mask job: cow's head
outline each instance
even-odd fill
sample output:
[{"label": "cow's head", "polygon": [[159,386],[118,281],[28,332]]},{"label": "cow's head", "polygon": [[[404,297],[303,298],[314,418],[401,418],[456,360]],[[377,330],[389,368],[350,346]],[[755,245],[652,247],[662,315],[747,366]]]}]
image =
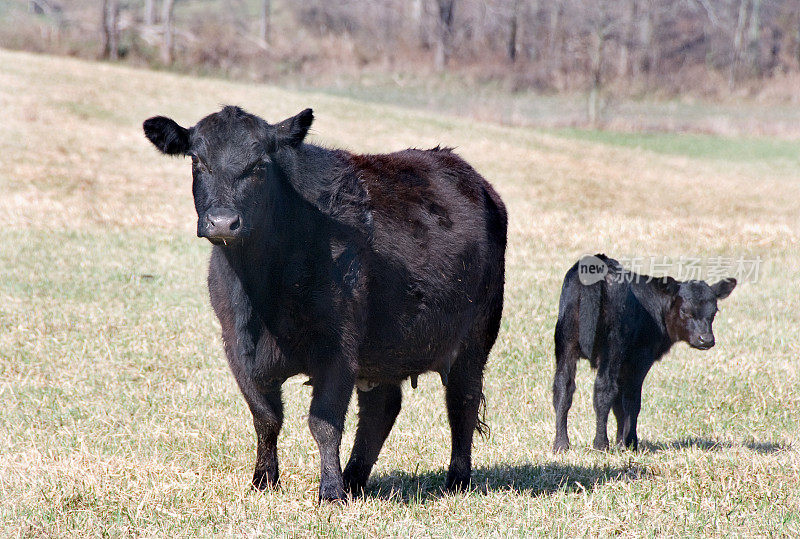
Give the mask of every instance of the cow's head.
[{"label": "cow's head", "polygon": [[312,110],[308,109],[278,124],[273,125],[237,107],[229,106],[204,118],[193,127],[184,128],[171,119],[160,116],[147,119],[143,125],[145,135],[161,152],[169,155],[190,156],[192,160],[193,188],[194,201],[198,216],[197,235],[209,239],[212,243],[229,245],[245,241],[254,229],[265,217],[271,201],[269,195],[279,173],[274,163],[277,153],[293,150],[302,143],[313,120]]},{"label": "cow's head", "polygon": [[732,278],[722,280],[710,286],[705,281],[692,281],[680,282],[667,277],[662,279],[652,281],[658,291],[666,295],[668,308],[665,318],[667,331],[673,342],[684,341],[694,348],[706,350],[714,346],[715,342],[712,326],[714,318],[718,310],[716,301],[726,298],[735,288],[737,281]]}]

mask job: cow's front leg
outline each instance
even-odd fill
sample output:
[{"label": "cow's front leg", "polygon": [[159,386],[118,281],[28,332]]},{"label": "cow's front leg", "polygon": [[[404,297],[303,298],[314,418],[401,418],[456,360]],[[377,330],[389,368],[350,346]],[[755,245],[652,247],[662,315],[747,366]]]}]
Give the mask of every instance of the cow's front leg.
[{"label": "cow's front leg", "polygon": [[262,391],[258,391],[256,398],[247,398],[253,417],[253,421],[257,439],[257,453],[255,467],[252,480],[253,487],[259,490],[277,486],[279,479],[277,448],[277,440],[283,418],[283,410],[280,386],[278,382]]},{"label": "cow's front leg", "polygon": [[[271,364],[275,360],[265,356],[279,353],[276,347],[272,346],[268,336],[263,336],[258,358],[255,343],[259,340],[258,332],[259,324],[253,322],[242,325],[238,330],[236,339],[225,339],[230,367],[252,414],[257,441],[256,461],[252,481],[253,487],[259,490],[277,486],[278,482],[278,468],[277,441],[283,418],[283,406],[281,398],[281,383],[277,380],[272,380],[266,383],[258,383],[252,376],[252,365],[257,364],[258,360],[265,364]],[[237,342],[236,350],[227,344]]]},{"label": "cow's front leg", "polygon": [[324,371],[313,376],[313,387],[309,418],[309,426],[312,434],[319,447],[321,474],[319,494],[320,501],[342,501],[346,500],[339,454],[342,434],[346,412],[353,389],[355,376],[352,368],[344,362],[333,362],[326,365]]}]

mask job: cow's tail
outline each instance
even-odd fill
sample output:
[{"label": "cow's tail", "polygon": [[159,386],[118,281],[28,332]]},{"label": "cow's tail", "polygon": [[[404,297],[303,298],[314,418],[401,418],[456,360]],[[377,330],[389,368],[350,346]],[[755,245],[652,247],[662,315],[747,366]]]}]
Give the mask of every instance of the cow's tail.
[{"label": "cow's tail", "polygon": [[582,355],[592,361],[594,360],[595,344],[596,340],[598,323],[600,318],[603,288],[603,281],[588,285],[580,285],[578,330],[579,344]]},{"label": "cow's tail", "polygon": [[486,420],[486,401],[485,396],[483,392],[481,392],[479,404],[479,411],[476,424],[476,430],[483,440],[488,440],[491,434],[491,430]]}]

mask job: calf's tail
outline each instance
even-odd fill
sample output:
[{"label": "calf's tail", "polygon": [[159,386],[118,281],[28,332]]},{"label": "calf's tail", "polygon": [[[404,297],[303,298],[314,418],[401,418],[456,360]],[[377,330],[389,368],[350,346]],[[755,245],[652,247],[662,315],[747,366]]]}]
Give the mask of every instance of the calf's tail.
[{"label": "calf's tail", "polygon": [[588,285],[580,285],[579,306],[578,337],[580,349],[583,356],[591,360],[594,359],[595,346],[598,322],[600,317],[602,298],[602,289],[603,281]]}]

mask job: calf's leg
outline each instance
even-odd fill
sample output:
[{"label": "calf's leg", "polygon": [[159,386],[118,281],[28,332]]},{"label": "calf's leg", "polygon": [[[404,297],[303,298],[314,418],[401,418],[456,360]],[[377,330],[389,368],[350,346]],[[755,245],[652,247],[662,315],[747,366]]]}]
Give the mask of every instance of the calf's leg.
[{"label": "calf's leg", "polygon": [[625,422],[626,418],[623,403],[622,394],[618,392],[617,397],[614,402],[612,408],[616,421],[617,426],[616,437],[616,444],[619,448],[623,446]]},{"label": "calf's leg", "polygon": [[471,477],[471,455],[473,434],[478,424],[478,413],[483,398],[482,387],[482,372],[487,358],[485,353],[478,350],[477,346],[468,345],[455,361],[449,373],[446,394],[447,411],[451,430],[451,459],[446,481],[446,489],[450,491],[464,490],[468,488]]},{"label": "calf's leg", "polygon": [[561,334],[557,326],[556,333],[556,371],[553,383],[553,405],[556,417],[556,433],[552,451],[557,452],[567,450],[570,446],[567,430],[567,419],[569,410],[571,406],[575,388],[576,367],[579,356],[577,342],[568,342]]},{"label": "calf's leg", "polygon": [[319,495],[320,501],[346,501],[339,452],[346,411],[354,385],[354,376],[350,369],[332,362],[324,372],[313,376],[314,381],[309,418],[309,427],[319,449],[321,472]]},{"label": "calf's leg", "polygon": [[354,445],[347,465],[343,474],[344,486],[352,493],[357,494],[363,490],[373,466],[401,408],[402,393],[399,385],[380,385],[368,391],[358,391],[359,419]]},{"label": "calf's leg", "polygon": [[644,353],[638,356],[634,372],[625,378],[621,384],[619,400],[622,408],[623,421],[618,423],[617,445],[626,447],[634,450],[638,450],[637,422],[641,407],[641,397],[643,382],[655,359]]},{"label": "calf's leg", "polygon": [[598,370],[594,385],[593,405],[596,415],[596,432],[593,444],[594,449],[607,450],[609,445],[607,434],[607,423],[610,410],[617,399],[618,389],[618,376],[620,361],[620,355],[612,349],[607,356],[600,358]]},{"label": "calf's leg", "polygon": [[639,438],[636,434],[636,424],[639,418],[639,412],[642,406],[642,400],[641,387],[639,390],[630,395],[625,397],[624,401],[625,407],[625,447],[636,451],[639,447]]},{"label": "calf's leg", "polygon": [[632,387],[625,395],[623,399],[623,403],[625,410],[625,422],[623,436],[625,447],[630,449],[637,450],[638,446],[637,425],[638,417],[641,407],[641,381]]}]

